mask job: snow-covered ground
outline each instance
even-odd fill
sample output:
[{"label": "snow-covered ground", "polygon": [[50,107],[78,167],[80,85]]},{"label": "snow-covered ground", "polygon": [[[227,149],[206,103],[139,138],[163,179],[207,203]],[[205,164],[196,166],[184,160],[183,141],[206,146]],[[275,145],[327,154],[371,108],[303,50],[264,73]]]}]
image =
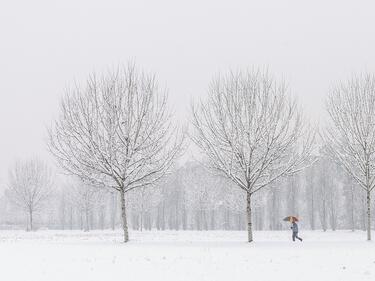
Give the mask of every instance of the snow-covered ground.
[{"label": "snow-covered ground", "polygon": [[245,280],[260,281],[264,280],[339,281],[351,280],[352,281],[375,280],[375,243],[365,241],[365,232],[338,231],[325,233],[320,231],[301,232],[304,242],[291,242],[290,232],[255,232],[256,243],[246,244],[246,232],[202,231],[131,232],[131,243],[121,244],[121,232],[99,231],[84,233],[77,231],[41,231],[30,233],[19,231],[0,231],[0,280],[9,281],[15,280],[26,281],[82,281],[89,280],[130,281],[134,280],[157,281],[179,280],[200,281],[210,280],[215,281],[225,280],[230,281]]}]

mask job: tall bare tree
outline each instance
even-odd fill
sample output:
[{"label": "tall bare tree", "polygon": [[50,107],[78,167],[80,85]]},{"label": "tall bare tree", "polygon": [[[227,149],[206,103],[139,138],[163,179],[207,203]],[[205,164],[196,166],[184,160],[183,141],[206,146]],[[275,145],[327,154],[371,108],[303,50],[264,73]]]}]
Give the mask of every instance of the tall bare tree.
[{"label": "tall bare tree", "polygon": [[51,170],[47,166],[46,164],[36,159],[21,162],[17,162],[9,172],[9,189],[7,193],[11,201],[23,210],[28,214],[28,225],[27,229],[33,231],[33,218],[34,214],[42,210],[47,200],[51,196],[53,186]]},{"label": "tall bare tree", "polygon": [[123,229],[125,243],[129,240],[125,198],[125,194],[131,190],[151,185],[161,178],[168,170],[181,148],[182,138],[178,136],[176,127],[171,123],[171,115],[167,107],[167,96],[164,90],[160,90],[154,76],[140,72],[134,65],[130,64],[100,77],[93,75],[88,79],[85,87],[77,87],[67,91],[61,102],[60,109],[61,114],[49,133],[49,148],[60,164],[68,173],[79,176],[83,180],[95,186],[117,190],[120,194]]},{"label": "tall bare tree", "polygon": [[253,194],[283,176],[295,173],[307,162],[312,146],[313,135],[306,125],[296,103],[288,94],[287,86],[283,83],[278,83],[266,72],[257,70],[244,72],[231,73],[227,76],[214,79],[210,86],[208,100],[193,106],[193,122],[195,130],[193,140],[210,159],[210,167],[228,177],[239,187],[246,192],[246,202],[248,237],[248,242],[253,241],[252,227],[251,198]]},{"label": "tall bare tree", "polygon": [[324,138],[327,144],[327,148],[330,153],[345,169],[366,193],[367,217],[367,240],[371,240],[371,193],[375,186],[375,76],[371,74],[366,74],[353,77],[345,83],[341,83],[331,90],[327,103],[327,110],[329,114],[329,123],[324,133]]}]

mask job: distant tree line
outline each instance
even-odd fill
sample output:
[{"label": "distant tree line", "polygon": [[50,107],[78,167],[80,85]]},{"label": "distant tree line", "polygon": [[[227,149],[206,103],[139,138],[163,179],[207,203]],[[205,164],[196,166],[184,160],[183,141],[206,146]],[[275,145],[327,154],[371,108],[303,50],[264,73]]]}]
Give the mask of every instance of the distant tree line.
[{"label": "distant tree line", "polygon": [[[140,231],[155,230],[246,230],[246,205],[245,196],[242,192],[231,187],[232,183],[224,178],[210,173],[200,162],[188,162],[180,167],[176,167],[158,185],[131,192],[128,197],[129,228]],[[365,230],[367,222],[366,209],[366,195],[339,165],[331,162],[325,156],[299,174],[285,178],[273,184],[272,188],[265,189],[255,196],[253,204],[254,230],[287,230],[288,224],[282,221],[283,217],[289,214],[300,216],[302,229],[321,230],[335,230],[339,229],[358,230]],[[36,228],[69,229],[88,231],[95,229],[116,229],[121,227],[119,196],[115,193],[87,186],[77,180],[68,182],[55,187],[53,192],[45,202],[43,207],[34,214]],[[23,228],[28,225],[28,217],[24,215],[24,211],[7,198],[7,192],[1,199],[0,215],[2,228]],[[372,207],[375,207],[375,202],[371,201]]]}]

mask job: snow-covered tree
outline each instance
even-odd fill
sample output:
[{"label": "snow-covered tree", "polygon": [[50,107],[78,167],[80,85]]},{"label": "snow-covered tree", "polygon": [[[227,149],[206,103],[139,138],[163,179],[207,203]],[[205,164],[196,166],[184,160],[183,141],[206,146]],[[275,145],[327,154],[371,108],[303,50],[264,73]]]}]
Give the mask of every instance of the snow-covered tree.
[{"label": "snow-covered tree", "polygon": [[343,167],[366,193],[367,219],[367,240],[371,240],[371,193],[374,189],[375,185],[375,76],[371,74],[366,74],[353,77],[345,83],[341,83],[331,90],[327,102],[327,110],[329,114],[329,123],[324,133],[324,137],[326,141],[327,148],[333,158],[340,163]]},{"label": "snow-covered tree", "polygon": [[111,229],[114,230],[115,230],[116,225],[117,205],[118,205],[117,194],[116,192],[111,192],[110,199],[110,221]]},{"label": "snow-covered tree", "polygon": [[298,201],[300,185],[299,178],[297,175],[293,175],[286,178],[286,191],[287,199],[286,197],[287,209],[287,213],[289,214],[293,214],[297,216],[299,215]]},{"label": "snow-covered tree", "polygon": [[305,182],[305,194],[306,198],[305,203],[306,205],[307,215],[309,219],[310,227],[314,231],[316,226],[315,215],[318,203],[317,196],[317,185],[316,183],[318,179],[317,172],[317,167],[316,162],[315,164],[311,166],[306,169],[304,174]]},{"label": "snow-covered tree", "polygon": [[80,214],[84,216],[84,228],[83,226],[84,231],[90,231],[90,216],[95,206],[103,196],[103,192],[97,188],[89,185],[83,182],[78,179],[72,181],[66,185],[68,201],[79,210],[80,210]]},{"label": "snow-covered tree", "polygon": [[7,194],[12,202],[28,214],[28,224],[27,229],[33,231],[33,219],[34,214],[41,211],[45,205],[46,201],[50,198],[53,190],[52,172],[45,163],[37,159],[34,159],[21,162],[19,160],[9,172],[9,189],[7,190]]},{"label": "snow-covered tree", "polygon": [[114,189],[120,193],[122,221],[124,236],[124,242],[128,242],[128,226],[126,213],[125,194],[131,190],[151,185],[164,176],[179,152],[182,141],[171,121],[171,115],[167,109],[167,94],[158,87],[155,76],[138,71],[134,65],[130,64],[100,77],[92,75],[83,88],[79,86],[67,91],[60,104],[60,115],[49,132],[49,149],[63,169],[89,183],[98,187]]},{"label": "snow-covered tree", "polygon": [[268,199],[267,206],[269,221],[269,228],[272,230],[277,230],[281,229],[281,216],[282,218],[281,209],[281,200],[282,190],[281,183],[279,182],[275,182],[271,184],[270,185],[268,191]]},{"label": "snow-covered tree", "polygon": [[[218,202],[224,207],[226,212],[231,212],[235,217],[237,228],[241,230],[244,229],[245,225],[246,208],[245,207],[246,200],[245,199],[245,194],[239,189],[233,187],[234,184],[231,181],[230,184],[227,180],[223,182],[227,184],[221,188],[220,198],[223,200]],[[224,223],[225,228],[230,229],[229,226],[228,216],[224,216],[223,225]]]},{"label": "snow-covered tree", "polygon": [[152,229],[152,221],[151,223],[152,210],[157,206],[158,200],[158,192],[159,194],[158,186],[151,186],[149,187],[145,187],[136,189],[129,192],[128,199],[128,206],[131,211],[133,220],[132,219],[133,224],[133,228],[143,231],[144,228],[150,230]]},{"label": "snow-covered tree", "polygon": [[[204,168],[196,163],[188,162],[180,172],[180,183],[185,195],[186,204],[189,211],[193,216],[198,229],[201,230],[203,229],[207,230],[209,224],[207,214],[209,207],[210,197],[215,194],[215,190],[209,184],[210,176],[204,169]],[[211,190],[208,189],[212,188]]]},{"label": "snow-covered tree", "polygon": [[193,123],[195,131],[193,140],[209,159],[211,168],[226,176],[246,193],[246,202],[248,237],[248,242],[253,241],[252,228],[251,197],[255,193],[281,177],[295,173],[307,162],[311,151],[314,134],[310,132],[296,103],[288,94],[288,89],[284,83],[278,83],[266,72],[256,70],[243,72],[231,73],[224,77],[220,76],[210,84],[208,101],[199,103],[193,107]]},{"label": "snow-covered tree", "polygon": [[316,164],[318,167],[318,174],[317,197],[318,201],[317,203],[318,213],[320,221],[321,227],[324,231],[326,231],[328,227],[328,193],[330,186],[332,182],[330,177],[331,175],[329,169],[329,165],[330,164],[325,161],[327,159],[319,159],[319,160]]},{"label": "snow-covered tree", "polygon": [[357,221],[356,216],[356,208],[359,200],[358,200],[356,183],[353,179],[353,178],[346,174],[343,177],[343,188],[344,204],[345,208],[343,208],[345,212],[345,217],[347,218],[346,223],[346,224],[353,232],[356,228],[357,223],[355,222]]}]

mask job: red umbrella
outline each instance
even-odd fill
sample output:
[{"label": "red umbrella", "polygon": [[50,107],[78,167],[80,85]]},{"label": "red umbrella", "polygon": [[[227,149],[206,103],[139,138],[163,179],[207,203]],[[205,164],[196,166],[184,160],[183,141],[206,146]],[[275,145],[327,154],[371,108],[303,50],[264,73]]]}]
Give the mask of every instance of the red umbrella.
[{"label": "red umbrella", "polygon": [[297,217],[293,216],[288,216],[284,218],[283,221],[285,221],[294,222],[299,221]]}]

